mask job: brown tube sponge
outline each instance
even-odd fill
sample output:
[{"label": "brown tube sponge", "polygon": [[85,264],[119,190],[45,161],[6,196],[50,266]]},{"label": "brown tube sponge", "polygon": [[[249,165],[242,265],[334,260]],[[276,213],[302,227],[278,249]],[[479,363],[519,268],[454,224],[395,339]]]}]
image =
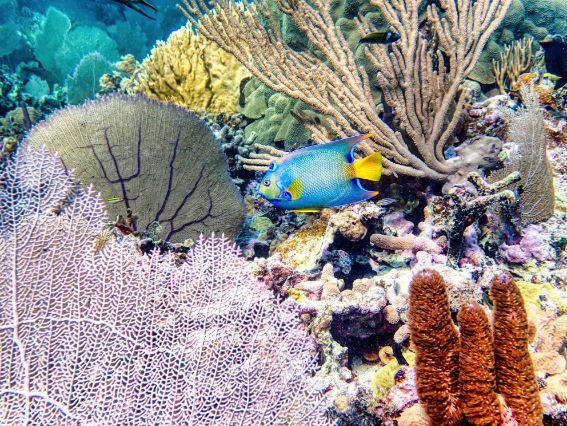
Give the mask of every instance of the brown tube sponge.
[{"label": "brown tube sponge", "polygon": [[448,296],[443,279],[438,272],[427,270],[414,275],[410,288],[409,311],[408,315],[411,338],[416,348],[417,392],[434,426],[457,425],[463,416],[458,382],[459,368],[459,336],[456,328],[451,319]]},{"label": "brown tube sponge", "polygon": [[494,332],[497,391],[504,396],[507,403],[514,412],[516,420],[523,426],[542,425],[542,417],[543,413],[533,366],[528,349],[528,322],[523,300],[519,290],[509,274],[499,273],[492,280],[490,295],[494,303]]},{"label": "brown tube sponge", "polygon": [[495,363],[494,359],[492,333],[488,318],[480,305],[474,301],[463,305],[458,313],[458,321],[460,328],[460,335],[459,378],[464,406],[464,412],[468,422],[476,426],[497,426],[500,417],[499,404],[495,391],[496,386]]}]

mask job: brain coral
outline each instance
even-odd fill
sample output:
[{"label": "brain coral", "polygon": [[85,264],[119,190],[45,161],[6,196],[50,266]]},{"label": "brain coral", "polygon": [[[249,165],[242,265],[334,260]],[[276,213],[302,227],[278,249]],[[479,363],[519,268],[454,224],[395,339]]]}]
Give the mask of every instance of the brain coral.
[{"label": "brain coral", "polygon": [[226,171],[224,155],[206,124],[190,112],[172,105],[157,102],[140,95],[133,97],[114,95],[76,107],[69,107],[56,113],[30,131],[28,139],[32,147],[47,146],[49,150],[58,152],[65,167],[73,170],[81,182],[93,185],[107,202],[107,210],[110,216],[125,215],[130,208],[136,219],[134,226],[141,231],[157,220],[163,227],[162,237],[170,241],[179,242],[213,232],[222,233],[232,238],[236,236],[242,223],[244,212],[241,196]]},{"label": "brain coral", "polygon": [[231,55],[223,50],[214,43],[196,35],[190,27],[184,27],[172,33],[166,42],[158,41],[155,47],[143,63],[135,78],[133,93],[143,93],[154,99],[174,103],[194,111],[203,111],[215,113],[225,112],[230,113],[236,112],[238,105],[241,81],[249,75],[247,70]]}]

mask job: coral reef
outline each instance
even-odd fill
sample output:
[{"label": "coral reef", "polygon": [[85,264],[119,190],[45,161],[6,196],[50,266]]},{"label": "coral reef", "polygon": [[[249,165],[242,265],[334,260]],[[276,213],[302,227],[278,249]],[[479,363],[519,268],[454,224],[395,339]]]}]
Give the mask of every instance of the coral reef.
[{"label": "coral reef", "polygon": [[150,100],[141,95],[134,97],[117,95],[108,97],[77,107],[69,107],[56,113],[33,129],[26,138],[33,147],[45,145],[52,151],[58,151],[66,168],[74,169],[77,177],[85,184],[93,184],[106,201],[106,209],[112,217],[132,215],[132,230],[144,231],[154,222],[158,222],[162,230],[161,238],[180,243],[189,238],[196,239],[200,234],[221,233],[235,238],[243,221],[244,209],[240,195],[226,172],[225,157],[208,127],[192,113],[177,107]]},{"label": "coral reef", "polygon": [[554,192],[551,167],[547,155],[547,147],[546,134],[544,128],[544,116],[540,106],[537,93],[528,86],[523,86],[520,92],[525,107],[516,111],[504,110],[502,114],[509,127],[509,139],[516,144],[516,149],[505,162],[504,168],[492,173],[489,179],[496,181],[516,171],[520,173],[521,179],[518,184],[522,189],[520,196],[521,207],[519,212],[522,223],[526,225],[549,219],[553,213],[554,205]]},{"label": "coral reef", "polygon": [[519,290],[509,275],[497,272],[491,281],[490,294],[494,304],[494,317],[492,331],[483,308],[475,302],[461,305],[458,316],[460,336],[452,322],[445,282],[439,273],[429,270],[415,274],[410,288],[409,321],[411,338],[416,348],[417,391],[428,415],[434,424],[459,424],[464,413],[466,420],[476,425],[497,425],[506,407],[501,407],[495,393],[500,393],[520,425],[542,425],[543,414],[538,388],[528,347],[528,323],[523,300]]},{"label": "coral reef", "polygon": [[236,113],[239,102],[241,81],[249,76],[248,72],[233,56],[222,49],[214,42],[208,40],[202,36],[196,35],[191,27],[187,26],[172,33],[166,42],[158,41],[157,44],[135,73],[131,93],[142,93],[154,99],[167,102],[171,102],[196,112],[204,111],[214,113]]},{"label": "coral reef", "polygon": [[464,400],[463,412],[468,421],[475,425],[497,425],[500,418],[500,405],[495,391],[496,387],[495,359],[491,326],[484,310],[478,303],[472,302],[462,306],[458,314],[457,320],[459,324],[460,339],[459,354],[459,381],[462,394],[467,396]]},{"label": "coral reef", "polygon": [[[387,21],[401,36],[400,42],[387,47],[376,45],[364,48],[368,60],[378,72],[374,74],[388,104],[395,110],[400,131],[394,130],[378,117],[370,88],[370,75],[355,63],[355,58],[340,28],[333,22],[329,3],[323,1],[303,2],[293,0],[276,2],[278,7],[321,53],[316,55],[306,51],[295,51],[286,45],[276,21],[266,2],[257,2],[253,8],[243,9],[230,0],[216,0],[211,11],[206,2],[199,0],[184,0],[184,13],[200,34],[213,41],[236,57],[259,80],[271,89],[302,101],[327,117],[329,129],[317,124],[309,126],[318,141],[326,140],[328,131],[339,136],[361,132],[376,132],[376,136],[360,148],[367,154],[377,150],[383,154],[385,171],[443,180],[460,167],[458,159],[446,160],[443,152],[452,137],[467,95],[458,88],[472,70],[488,38],[502,20],[511,0],[476,2],[468,14],[469,2],[446,1],[443,17],[434,4],[427,8],[427,19],[447,57],[448,67],[442,66],[444,59],[433,61],[435,48],[428,39],[420,35],[420,0],[409,0],[393,4],[379,0],[370,3],[380,10]],[[376,30],[372,22],[362,19],[358,22],[360,33]],[[431,90],[419,92],[420,81],[427,81]],[[465,32],[475,36],[466,39],[457,35]],[[271,32],[263,23],[271,24]],[[408,136],[407,142],[401,132]]]},{"label": "coral reef", "polygon": [[[172,253],[140,255],[130,239],[111,239],[97,250],[93,250],[94,236],[104,228],[104,205],[92,189],[81,190],[56,158],[43,149],[34,151],[25,146],[0,174],[0,200],[13,200],[13,204],[0,203],[0,279],[4,301],[0,323],[0,388],[1,422],[5,424],[117,424],[130,425],[167,423],[213,425],[235,423],[263,425],[267,419],[280,424],[324,425],[332,423],[326,415],[327,403],[323,383],[314,375],[318,368],[313,342],[300,322],[297,304],[276,301],[270,291],[251,278],[248,263],[239,256],[238,248],[224,238],[199,239],[182,263]],[[57,207],[72,191],[73,195],[62,210]]]},{"label": "coral reef", "polygon": [[514,412],[516,418],[521,425],[542,425],[542,409],[536,380],[533,367],[528,348],[528,327],[526,313],[523,300],[519,290],[508,274],[495,275],[491,285],[490,295],[494,303],[494,317],[493,328],[494,338],[497,343],[494,348],[495,363],[498,392],[504,396],[507,403]]},{"label": "coral reef", "polygon": [[443,278],[436,271],[424,271],[413,277],[410,292],[408,317],[411,339],[416,348],[416,366],[417,378],[416,385],[419,396],[432,423],[436,425],[448,425],[457,424],[463,417],[463,408],[459,380],[459,334],[451,319],[448,296]]},{"label": "coral reef", "polygon": [[499,61],[493,61],[493,71],[496,77],[496,82],[501,94],[506,94],[506,88],[511,88],[516,87],[519,76],[527,71],[534,66],[532,55],[532,38],[525,38],[520,41],[514,42],[510,46],[506,46],[504,52],[501,53]]}]

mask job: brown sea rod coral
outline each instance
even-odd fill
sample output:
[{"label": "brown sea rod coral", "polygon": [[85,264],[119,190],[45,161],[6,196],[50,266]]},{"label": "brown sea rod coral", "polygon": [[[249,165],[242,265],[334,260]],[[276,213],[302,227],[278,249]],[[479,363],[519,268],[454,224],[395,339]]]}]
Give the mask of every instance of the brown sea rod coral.
[{"label": "brown sea rod coral", "polygon": [[497,389],[505,398],[508,404],[512,408],[519,423],[523,426],[541,425],[543,415],[538,388],[528,347],[528,322],[523,300],[519,290],[508,274],[501,273],[495,276],[491,285],[490,295],[494,303],[494,324],[495,354],[497,381]]},{"label": "brown sea rod coral", "polygon": [[417,391],[434,426],[457,425],[463,418],[463,404],[460,396],[459,381],[459,337],[457,329],[451,319],[449,300],[444,280],[438,272],[427,270],[415,275],[411,284],[408,317],[412,341],[416,349]]},{"label": "brown sea rod coral", "polygon": [[[442,2],[442,13],[432,1],[425,12],[431,33],[429,38],[420,31],[423,15],[419,13],[422,0],[372,0],[371,4],[379,9],[382,15],[400,36],[399,42],[385,46],[375,45],[363,47],[372,73],[358,65],[341,28],[332,18],[332,2],[325,0],[262,0],[237,2],[233,0],[184,0],[183,12],[201,36],[213,41],[236,57],[255,77],[269,88],[298,100],[329,118],[327,125],[316,123],[308,125],[318,142],[328,140],[329,135],[344,136],[362,132],[375,132],[375,136],[360,146],[365,155],[377,151],[384,155],[384,173],[396,173],[442,180],[460,168],[460,158],[446,159],[443,150],[455,141],[454,131],[460,118],[466,96],[460,85],[474,67],[490,35],[498,27],[512,0],[448,0]],[[286,44],[274,7],[286,16],[287,21],[304,34],[314,50],[296,51]],[[395,112],[400,128],[393,128],[379,118],[371,89],[372,82],[380,85],[387,103]],[[369,19],[361,17],[357,28],[361,35],[377,30]]]}]

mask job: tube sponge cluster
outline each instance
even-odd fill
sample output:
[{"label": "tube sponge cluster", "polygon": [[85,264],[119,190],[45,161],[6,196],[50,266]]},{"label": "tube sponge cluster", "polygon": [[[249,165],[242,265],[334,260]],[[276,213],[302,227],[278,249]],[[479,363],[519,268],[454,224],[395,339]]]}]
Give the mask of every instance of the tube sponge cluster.
[{"label": "tube sponge cluster", "polygon": [[416,349],[417,392],[433,425],[463,425],[465,421],[476,426],[499,425],[501,417],[501,407],[497,393],[504,397],[507,406],[513,410],[514,418],[520,425],[533,426],[542,424],[542,409],[533,367],[528,348],[528,323],[523,301],[519,290],[509,275],[502,273],[495,276],[491,284],[491,296],[494,302],[494,318],[492,328],[484,309],[477,302],[466,303],[462,306],[457,317],[460,330],[460,336],[452,322],[448,296],[444,280],[439,273],[425,269],[414,277],[410,286],[409,322],[411,337]]}]

